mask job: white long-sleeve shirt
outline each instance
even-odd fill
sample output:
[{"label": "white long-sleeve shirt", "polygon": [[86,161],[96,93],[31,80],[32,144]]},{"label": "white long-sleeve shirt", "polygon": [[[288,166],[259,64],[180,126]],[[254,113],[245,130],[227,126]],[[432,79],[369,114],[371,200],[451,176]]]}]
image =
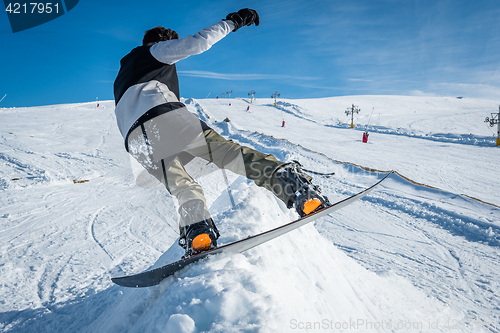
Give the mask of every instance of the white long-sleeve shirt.
[{"label": "white long-sleeve shirt", "polygon": [[187,36],[181,39],[163,41],[153,45],[150,49],[151,54],[159,61],[170,65],[175,63],[192,55],[200,54],[208,50],[213,45],[231,32],[234,28],[234,22],[223,20],[202,30],[201,30],[192,36]]}]

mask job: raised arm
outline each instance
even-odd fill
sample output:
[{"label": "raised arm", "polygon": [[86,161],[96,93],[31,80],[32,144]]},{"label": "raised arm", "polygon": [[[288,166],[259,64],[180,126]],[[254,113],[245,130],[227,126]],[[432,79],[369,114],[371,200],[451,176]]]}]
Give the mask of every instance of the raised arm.
[{"label": "raised arm", "polygon": [[232,20],[222,20],[214,24],[201,30],[192,36],[187,36],[181,39],[170,40],[160,42],[152,46],[150,49],[151,54],[159,61],[168,64],[173,64],[192,55],[200,54],[208,50],[213,45],[231,32],[235,26]]},{"label": "raised arm", "polygon": [[259,17],[256,11],[251,9],[246,8],[237,12],[228,14],[225,20],[222,20],[206,28],[201,30],[192,36],[187,36],[181,39],[162,41],[150,47],[150,52],[157,60],[166,64],[173,64],[192,55],[200,54],[211,48],[211,46],[226,36],[232,31],[236,31],[243,26],[249,26],[253,24],[259,25],[260,21]]}]

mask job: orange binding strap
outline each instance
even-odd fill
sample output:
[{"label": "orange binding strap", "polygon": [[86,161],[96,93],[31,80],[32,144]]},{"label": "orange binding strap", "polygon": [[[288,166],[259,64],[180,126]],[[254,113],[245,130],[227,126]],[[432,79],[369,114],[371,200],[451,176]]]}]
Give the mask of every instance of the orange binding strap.
[{"label": "orange binding strap", "polygon": [[304,203],[304,207],[303,212],[307,215],[311,213],[321,205],[321,201],[318,199],[309,199]]},{"label": "orange binding strap", "polygon": [[211,245],[211,240],[208,234],[204,233],[195,237],[192,242],[192,247],[194,251],[202,251],[208,249]]}]

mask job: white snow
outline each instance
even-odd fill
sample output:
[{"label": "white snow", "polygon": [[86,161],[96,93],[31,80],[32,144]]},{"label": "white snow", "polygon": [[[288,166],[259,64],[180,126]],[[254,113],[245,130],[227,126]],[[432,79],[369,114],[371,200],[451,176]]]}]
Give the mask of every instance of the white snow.
[{"label": "white snow", "polygon": [[[115,286],[109,278],[139,272],[178,260],[183,251],[177,245],[177,202],[161,187],[150,189],[135,185],[136,172],[124,148],[114,117],[114,102],[71,104],[40,107],[0,109],[0,277],[0,331],[11,332],[500,332],[500,215],[497,174],[500,156],[492,130],[484,122],[485,117],[498,110],[498,102],[449,97],[350,96],[303,100],[268,100],[226,99],[184,100],[189,109],[226,137],[287,161],[297,158],[307,169],[337,173],[331,178],[313,177],[331,201],[338,201],[376,182],[384,174],[365,170],[395,170],[407,179],[394,175],[370,195],[348,207],[243,254],[213,256],[188,267],[154,288],[132,289]],[[219,169],[200,178],[223,244],[287,223],[297,217],[269,192],[234,174],[229,175],[236,206],[232,207]],[[350,120],[343,112],[354,103],[362,109],[355,117],[356,128],[350,130]],[[360,140],[373,108],[367,145]]]}]

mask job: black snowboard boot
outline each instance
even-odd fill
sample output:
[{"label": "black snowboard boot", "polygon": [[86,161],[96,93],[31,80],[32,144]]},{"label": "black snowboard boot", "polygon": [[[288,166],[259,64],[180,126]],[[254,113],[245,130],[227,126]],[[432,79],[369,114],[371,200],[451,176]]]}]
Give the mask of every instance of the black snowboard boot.
[{"label": "black snowboard boot", "polygon": [[179,208],[179,212],[181,220],[180,225],[180,232],[179,245],[185,249],[185,254],[183,258],[217,247],[217,240],[219,237],[219,233],[212,219],[205,216],[205,207],[203,201],[199,200],[192,200],[185,203]]},{"label": "black snowboard boot", "polygon": [[293,161],[282,166],[275,171],[275,175],[277,179],[281,180],[284,186],[283,190],[287,198],[285,202],[288,208],[296,207],[295,208],[300,217],[304,217],[327,206],[331,205],[328,199],[324,196],[320,195],[321,191],[320,187],[311,183],[312,177],[304,173],[299,162]]}]

